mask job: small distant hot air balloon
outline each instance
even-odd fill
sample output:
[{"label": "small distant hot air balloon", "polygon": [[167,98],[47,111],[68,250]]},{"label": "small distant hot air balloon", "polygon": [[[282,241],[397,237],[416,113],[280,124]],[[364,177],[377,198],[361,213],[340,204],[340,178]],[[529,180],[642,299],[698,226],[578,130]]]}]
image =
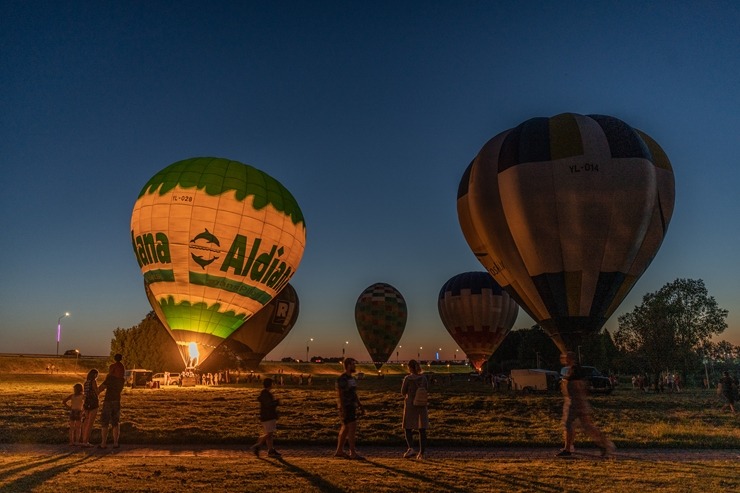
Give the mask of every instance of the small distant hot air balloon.
[{"label": "small distant hot air balloon", "polygon": [[399,342],[403,333],[407,319],[407,307],[404,298],[397,289],[386,283],[376,283],[365,289],[358,298],[355,308],[355,319],[357,328],[363,342],[378,370],[387,361]]},{"label": "small distant hot air balloon", "polygon": [[457,275],[448,280],[441,288],[438,299],[438,309],[441,320],[452,337],[465,353],[476,370],[480,371],[484,362],[488,360],[512,329],[518,314],[518,305],[487,272],[465,272]]},{"label": "small distant hot air balloon", "polygon": [[549,118],[534,118],[498,135],[486,143],[464,174],[458,192],[458,214],[464,235],[474,253],[489,272],[542,327],[561,351],[574,350],[584,336],[598,332],[650,264],[665,235],[673,212],[675,195],[673,170],[665,153],[652,138],[615,117],[566,113]]},{"label": "small distant hot air balloon", "polygon": [[201,157],[177,162],[165,168],[148,181],[139,194],[131,217],[131,239],[134,252],[143,275],[148,299],[160,319],[178,344],[184,361],[191,365],[202,363],[217,346],[263,307],[286,286],[299,265],[305,245],[306,230],[302,212],[290,192],[269,175],[250,166],[228,159]]},{"label": "small distant hot air balloon", "polygon": [[265,356],[276,347],[287,335],[296,323],[299,313],[299,300],[296,292],[292,285],[288,284],[283,290],[264,307],[224,340],[222,344],[239,357],[247,368],[256,369]]}]

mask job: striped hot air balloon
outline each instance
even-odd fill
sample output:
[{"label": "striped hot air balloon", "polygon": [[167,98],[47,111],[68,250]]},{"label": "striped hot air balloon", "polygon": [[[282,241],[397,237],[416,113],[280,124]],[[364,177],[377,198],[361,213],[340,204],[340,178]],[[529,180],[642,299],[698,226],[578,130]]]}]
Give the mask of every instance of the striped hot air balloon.
[{"label": "striped hot air balloon", "polygon": [[652,260],[664,238],[673,212],[675,195],[673,170],[665,153],[652,138],[615,117],[567,113],[548,118],[534,118],[498,135],[485,144],[463,175],[458,192],[458,215],[463,232],[472,250],[489,272],[547,332],[561,351],[574,349],[584,336],[597,332],[614,312]]},{"label": "striped hot air balloon", "polygon": [[386,361],[387,362],[393,351],[400,340],[406,325],[407,317],[407,308],[405,300],[399,291],[388,283],[376,283],[365,289],[360,295],[355,306],[355,319],[357,328],[363,342],[378,371]]},{"label": "striped hot air balloon", "polygon": [[465,272],[451,278],[441,287],[438,298],[438,309],[441,320],[452,337],[466,355],[476,370],[480,371],[484,362],[488,360],[512,329],[518,314],[518,305],[487,272]]},{"label": "striped hot air balloon", "polygon": [[219,344],[274,298],[287,284],[299,265],[305,246],[306,230],[302,211],[289,191],[269,175],[250,166],[226,159],[202,157],[177,162],[165,168],[149,180],[140,192],[131,216],[131,240],[135,256],[143,275],[147,296],[156,313],[175,339],[187,364],[202,363]]}]

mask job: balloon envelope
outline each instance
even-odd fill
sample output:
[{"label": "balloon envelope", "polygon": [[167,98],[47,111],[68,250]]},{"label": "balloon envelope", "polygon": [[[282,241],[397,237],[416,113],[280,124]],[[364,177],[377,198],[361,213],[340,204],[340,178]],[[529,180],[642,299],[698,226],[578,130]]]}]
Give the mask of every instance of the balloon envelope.
[{"label": "balloon envelope", "polygon": [[289,284],[262,309],[249,319],[221,343],[237,355],[247,368],[256,369],[265,356],[276,347],[287,335],[296,323],[299,313],[299,301],[296,290]]},{"label": "balloon envelope", "polygon": [[380,369],[390,356],[400,340],[404,330],[407,319],[407,307],[404,298],[397,289],[386,283],[377,283],[368,287],[360,294],[355,307],[355,321],[361,338],[377,369]]},{"label": "balloon envelope", "polygon": [[575,348],[584,336],[597,332],[613,313],[652,260],[664,237],[673,212],[675,193],[673,171],[666,154],[651,138],[620,120],[609,116],[565,113],[549,118],[534,118],[496,136],[485,145],[463,175],[458,192],[458,215],[466,239],[478,258],[491,274],[544,329],[562,351]]},{"label": "balloon envelope", "polygon": [[214,348],[262,308],[286,286],[298,267],[304,250],[306,230],[303,215],[294,198],[278,181],[251,166],[221,158],[193,158],[172,164],[158,173],[143,187],[134,206],[131,221],[131,239],[134,252],[145,281],[147,296],[155,311],[180,347],[184,360],[193,359],[203,362]]},{"label": "balloon envelope", "polygon": [[452,337],[465,353],[476,370],[480,371],[482,366],[501,344],[513,326],[518,314],[518,305],[502,287],[486,272],[465,272],[457,275],[448,280],[440,290],[438,300],[438,309],[441,320]]}]

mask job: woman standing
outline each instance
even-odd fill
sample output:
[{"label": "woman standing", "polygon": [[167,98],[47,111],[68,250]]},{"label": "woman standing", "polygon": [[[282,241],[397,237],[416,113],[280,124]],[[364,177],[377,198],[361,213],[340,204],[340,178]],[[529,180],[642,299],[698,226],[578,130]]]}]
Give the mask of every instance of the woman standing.
[{"label": "woman standing", "polygon": [[86,380],[83,387],[84,391],[84,401],[83,405],[84,419],[81,442],[83,446],[88,447],[92,446],[89,442],[89,438],[95,419],[99,405],[97,380],[99,373],[97,369],[93,369],[88,372]]},{"label": "woman standing", "polygon": [[413,446],[413,430],[418,428],[419,434],[419,451],[415,458],[422,460],[426,451],[427,439],[426,431],[429,425],[428,418],[428,412],[426,402],[414,404],[417,392],[421,387],[427,392],[429,386],[427,378],[421,374],[421,365],[415,360],[410,360],[408,364],[409,374],[404,379],[402,385],[401,392],[404,397],[404,408],[402,425],[403,427],[408,448],[402,457],[407,458],[411,458],[415,453]]}]

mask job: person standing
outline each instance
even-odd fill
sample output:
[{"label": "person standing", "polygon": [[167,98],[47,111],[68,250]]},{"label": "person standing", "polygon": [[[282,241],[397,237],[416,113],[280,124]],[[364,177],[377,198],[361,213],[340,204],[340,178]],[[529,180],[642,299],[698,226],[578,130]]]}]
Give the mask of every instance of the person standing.
[{"label": "person standing", "polygon": [[259,452],[262,445],[266,444],[268,449],[268,457],[281,457],[280,453],[274,449],[273,437],[276,431],[276,425],[278,417],[277,407],[279,404],[279,400],[274,398],[271,392],[273,382],[271,378],[265,378],[263,382],[263,389],[257,399],[260,404],[260,411],[259,418],[263,429],[263,433],[258,439],[258,441],[249,449],[259,458]]},{"label": "person standing", "polygon": [[588,375],[581,367],[574,352],[570,351],[560,356],[561,363],[567,367],[567,372],[561,383],[561,388],[564,398],[562,421],[564,429],[564,447],[556,456],[561,457],[571,456],[574,445],[576,419],[580,422],[581,426],[601,450],[602,456],[606,456],[613,453],[616,449],[614,445],[593,423],[591,419],[592,410],[587,400],[587,384],[586,379]]},{"label": "person standing", "polygon": [[728,406],[733,415],[735,412],[734,404],[735,400],[735,383],[728,371],[723,371],[723,377],[719,381],[719,387],[722,395],[726,401],[722,408],[723,412]]},{"label": "person standing", "polygon": [[[423,459],[426,451],[427,439],[427,429],[429,425],[428,416],[428,410],[426,402],[420,402],[414,403],[419,389],[423,389],[428,392],[429,384],[427,378],[422,373],[420,364],[415,360],[409,360],[408,365],[409,375],[405,376],[402,383],[401,392],[404,398],[404,406],[402,424],[407,445],[407,450],[403,455],[404,458],[410,458],[416,454],[418,461]],[[413,446],[413,430],[417,429],[419,433],[419,451],[417,455]]]},{"label": "person standing", "polygon": [[98,447],[102,449],[107,448],[107,441],[109,430],[109,425],[112,429],[113,439],[113,448],[119,448],[120,428],[121,395],[124,385],[124,380],[123,376],[117,376],[121,373],[120,369],[123,368],[120,354],[115,354],[115,363],[109,367],[109,372],[104,381],[99,388],[99,392],[105,392],[101,414],[101,442]]},{"label": "person standing", "polygon": [[80,444],[82,413],[84,399],[83,386],[78,383],[73,385],[73,393],[63,399],[62,404],[69,409],[69,445],[74,446]]},{"label": "person standing", "polygon": [[97,380],[99,373],[97,369],[91,369],[88,373],[83,386],[84,394],[84,402],[83,406],[84,420],[82,430],[82,436],[81,441],[83,447],[91,447],[89,440],[90,435],[97,413],[99,405]]},{"label": "person standing", "polygon": [[[338,438],[337,448],[334,456],[337,457],[353,459],[362,459],[356,452],[356,439],[357,417],[363,414],[363,409],[361,404],[357,395],[357,382],[353,375],[356,370],[356,360],[352,358],[345,358],[343,365],[344,371],[337,380],[336,385],[339,411],[341,422]],[[349,453],[344,451],[345,443],[349,445]]]}]

